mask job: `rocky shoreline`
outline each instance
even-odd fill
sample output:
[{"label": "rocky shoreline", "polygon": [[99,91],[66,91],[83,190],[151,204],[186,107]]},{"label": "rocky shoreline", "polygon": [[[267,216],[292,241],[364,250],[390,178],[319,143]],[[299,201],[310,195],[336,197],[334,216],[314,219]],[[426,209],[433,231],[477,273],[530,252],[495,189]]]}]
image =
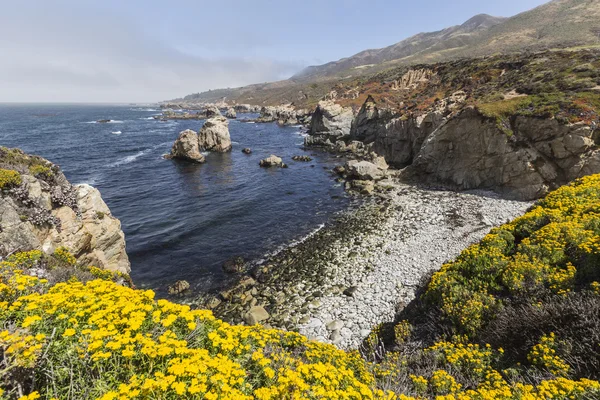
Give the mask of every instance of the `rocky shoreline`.
[{"label": "rocky shoreline", "polygon": [[334,218],[328,225],[305,240],[288,248],[248,271],[235,286],[220,292],[218,296],[203,300],[202,305],[211,308],[218,317],[233,323],[259,323],[269,326],[297,331],[313,339],[334,344],[343,349],[357,348],[374,326],[394,319],[395,313],[413,298],[419,282],[469,245],[481,239],[491,228],[522,214],[532,203],[500,199],[496,194],[485,192],[455,192],[423,188],[387,181],[389,188],[368,199],[356,209],[350,210]]}]

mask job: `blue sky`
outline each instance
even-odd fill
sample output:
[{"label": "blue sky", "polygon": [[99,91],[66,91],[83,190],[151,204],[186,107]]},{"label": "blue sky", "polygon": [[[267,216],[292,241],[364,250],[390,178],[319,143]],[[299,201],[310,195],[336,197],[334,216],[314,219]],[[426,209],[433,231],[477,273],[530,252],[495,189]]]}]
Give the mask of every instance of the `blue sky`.
[{"label": "blue sky", "polygon": [[92,1],[82,0],[22,1],[4,3],[0,15],[0,50],[2,54],[0,65],[0,101],[102,101],[106,102],[157,101],[210,89],[283,79],[309,65],[319,64],[349,56],[362,50],[387,46],[419,32],[432,31],[461,23],[480,12],[498,16],[510,16],[543,4],[543,0],[384,1],[378,0],[317,1],[313,0],[297,1],[230,0],[226,2],[195,0],[166,1],[116,0]]}]

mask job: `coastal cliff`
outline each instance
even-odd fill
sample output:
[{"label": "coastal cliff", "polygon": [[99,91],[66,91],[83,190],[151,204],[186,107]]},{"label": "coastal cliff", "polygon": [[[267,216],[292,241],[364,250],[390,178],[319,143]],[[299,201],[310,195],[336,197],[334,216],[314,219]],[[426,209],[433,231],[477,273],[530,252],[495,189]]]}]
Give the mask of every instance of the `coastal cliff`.
[{"label": "coastal cliff", "polygon": [[[600,53],[596,51],[547,52],[442,63],[388,71],[361,82],[342,84],[328,97],[334,99],[321,102],[315,111],[306,144],[324,146],[332,150],[346,151],[346,144],[360,142],[367,153],[373,152],[384,157],[388,164],[402,170],[400,179],[458,190],[479,189],[493,190],[509,198],[533,200],[574,179],[600,171],[600,152],[598,148],[598,106],[600,102]],[[351,110],[362,98],[360,109],[352,119],[350,129],[344,124],[330,128],[340,110]],[[334,114],[326,110],[338,110]]]},{"label": "coastal cliff", "polygon": [[109,209],[102,199],[98,190],[86,184],[72,186],[67,180],[58,166],[40,157],[26,154],[18,149],[12,149],[1,147],[0,152],[0,255],[4,257],[18,251],[41,250],[50,255],[60,248],[64,248],[74,255],[78,263],[127,274],[130,270],[130,264],[125,249],[125,241],[119,220],[112,215]]}]

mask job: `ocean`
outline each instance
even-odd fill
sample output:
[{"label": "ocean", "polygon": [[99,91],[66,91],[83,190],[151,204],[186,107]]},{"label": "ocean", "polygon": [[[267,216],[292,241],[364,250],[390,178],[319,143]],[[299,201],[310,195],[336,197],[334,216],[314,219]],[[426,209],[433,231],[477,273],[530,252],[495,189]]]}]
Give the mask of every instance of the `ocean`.
[{"label": "ocean", "polygon": [[[253,118],[257,115],[241,114],[229,124],[233,148],[230,153],[208,153],[206,163],[201,165],[163,158],[180,132],[185,129],[199,130],[204,121],[195,120],[159,121],[152,118],[161,112],[158,108],[120,105],[78,105],[54,104],[32,105],[2,104],[0,108],[0,145],[20,148],[29,153],[40,155],[59,165],[72,184],[87,183],[98,188],[113,214],[121,221],[132,269],[131,275],[137,287],[152,288],[164,297],[168,286],[179,280],[188,280],[194,293],[213,291],[223,287],[231,277],[223,272],[221,266],[228,259],[238,256],[254,262],[292,242],[303,238],[323,225],[331,215],[348,207],[350,200],[330,170],[341,160],[323,152],[302,150],[303,137],[299,126],[281,127],[274,124],[243,123],[240,119]],[[258,167],[259,160],[272,154],[278,155],[290,166],[286,169],[266,169]],[[293,155],[311,155],[313,162],[297,162],[290,160]],[[244,155],[241,150],[246,147],[252,148],[252,155]],[[112,120],[108,123],[95,123],[103,119]]]}]

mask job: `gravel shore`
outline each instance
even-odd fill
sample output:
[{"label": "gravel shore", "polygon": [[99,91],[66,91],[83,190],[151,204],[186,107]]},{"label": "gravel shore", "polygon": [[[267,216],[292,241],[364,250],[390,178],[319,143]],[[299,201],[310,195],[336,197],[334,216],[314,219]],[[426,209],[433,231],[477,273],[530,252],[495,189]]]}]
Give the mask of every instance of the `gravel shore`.
[{"label": "gravel shore", "polygon": [[[469,245],[481,239],[493,226],[497,226],[524,213],[532,203],[500,199],[495,193],[438,191],[426,190],[398,184],[396,189],[388,193],[392,212],[378,229],[360,239],[362,249],[377,249],[373,251],[357,251],[354,244],[342,245],[336,249],[340,260],[330,285],[352,288],[345,293],[333,294],[321,297],[320,306],[312,309],[309,321],[299,326],[299,332],[320,341],[333,343],[342,348],[356,348],[375,326],[383,322],[392,321],[398,310],[413,299],[417,286],[423,277],[432,271],[439,269],[443,263],[454,258]],[[350,252],[361,257],[347,257]]]},{"label": "gravel shore", "polygon": [[373,327],[383,322],[392,321],[399,310],[413,299],[419,282],[428,274],[456,256],[469,245],[481,239],[493,226],[497,226],[524,213],[531,203],[501,199],[497,194],[482,191],[460,192],[424,189],[391,181],[383,183],[384,190],[356,210],[342,214],[324,228],[305,240],[292,246],[256,267],[235,286],[220,293],[213,310],[217,316],[233,323],[250,323],[259,322],[264,325],[297,331],[313,339],[334,344],[343,349],[357,348]]}]

